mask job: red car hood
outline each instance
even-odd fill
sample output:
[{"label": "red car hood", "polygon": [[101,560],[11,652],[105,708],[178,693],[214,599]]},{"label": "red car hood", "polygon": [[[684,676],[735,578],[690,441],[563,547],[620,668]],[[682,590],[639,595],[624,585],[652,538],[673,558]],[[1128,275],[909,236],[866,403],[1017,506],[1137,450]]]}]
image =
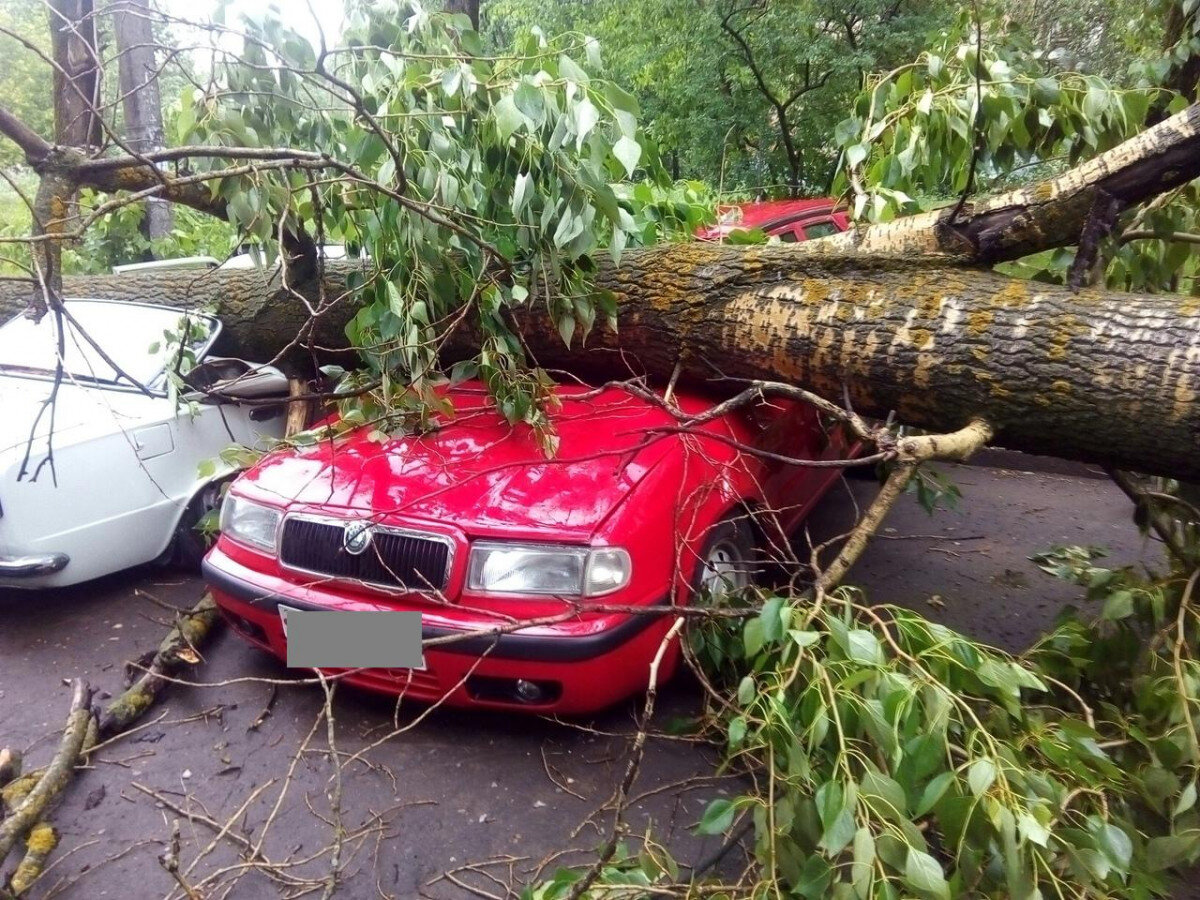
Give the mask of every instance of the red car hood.
[{"label": "red car hood", "polygon": [[[284,451],[268,456],[239,482],[239,491],[278,503],[357,510],[370,515],[447,522],[470,534],[545,537],[550,529],[557,539],[586,539],[623,500],[637,482],[679,441],[676,435],[647,436],[647,430],[673,424],[673,418],[661,408],[615,387],[597,393],[589,388],[563,386],[557,389],[562,406],[550,416],[560,442],[556,456],[548,459],[528,426],[508,424],[496,411],[478,382],[447,390],[457,414],[432,433],[371,441],[368,428],[298,451]],[[690,414],[710,406],[704,398],[684,395],[676,400]]]}]

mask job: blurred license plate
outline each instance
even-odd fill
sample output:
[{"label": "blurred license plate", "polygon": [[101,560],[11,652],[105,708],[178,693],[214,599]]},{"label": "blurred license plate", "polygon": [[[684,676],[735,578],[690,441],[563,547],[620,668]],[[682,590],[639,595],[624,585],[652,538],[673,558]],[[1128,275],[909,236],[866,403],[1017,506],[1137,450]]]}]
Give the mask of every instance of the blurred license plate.
[{"label": "blurred license plate", "polygon": [[287,646],[287,665],[300,668],[379,668],[425,670],[422,642],[422,622],[420,613],[415,611],[310,610],[279,604],[278,609]]}]

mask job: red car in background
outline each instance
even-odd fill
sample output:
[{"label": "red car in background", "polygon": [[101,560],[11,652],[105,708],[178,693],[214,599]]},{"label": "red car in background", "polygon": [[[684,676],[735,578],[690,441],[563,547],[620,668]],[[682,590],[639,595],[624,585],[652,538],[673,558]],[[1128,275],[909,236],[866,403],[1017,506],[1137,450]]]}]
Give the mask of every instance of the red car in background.
[{"label": "red car in background", "polygon": [[[455,411],[429,433],[382,437],[366,428],[309,447],[271,452],[232,484],[223,505],[221,535],[202,566],[224,616],[243,638],[284,660],[287,654],[283,610],[420,610],[424,640],[559,616],[557,621],[425,647],[424,669],[350,669],[343,680],[362,687],[433,702],[572,714],[592,712],[646,688],[649,664],[671,624],[671,615],[586,609],[596,605],[657,609],[691,602],[701,590],[715,595],[748,584],[762,549],[796,527],[841,471],[776,463],[745,452],[739,444],[800,458],[842,458],[849,452],[840,429],[827,427],[807,403],[772,400],[711,420],[682,434],[667,402],[615,387],[559,386],[551,418],[560,442],[554,458],[547,458],[528,427],[506,423],[478,381],[445,389]],[[720,398],[681,388],[669,402],[689,417],[708,412]],[[660,675],[665,681],[679,661],[678,643],[667,654]]]},{"label": "red car in background", "polygon": [[696,235],[700,240],[717,241],[726,239],[732,231],[760,229],[770,236],[776,236],[783,242],[798,242],[817,238],[847,230],[850,223],[845,209],[833,198],[752,202],[718,207],[718,219],[716,224],[697,230]]}]

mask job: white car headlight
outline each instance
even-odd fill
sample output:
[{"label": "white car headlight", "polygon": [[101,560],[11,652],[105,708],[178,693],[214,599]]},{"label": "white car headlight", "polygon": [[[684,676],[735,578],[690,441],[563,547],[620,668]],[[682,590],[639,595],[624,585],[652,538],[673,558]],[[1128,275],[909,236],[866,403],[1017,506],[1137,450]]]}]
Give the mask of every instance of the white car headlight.
[{"label": "white car headlight", "polygon": [[238,542],[272,553],[276,552],[276,534],[283,511],[251,501],[227,491],[221,508],[220,521],[220,532]]},{"label": "white car headlight", "polygon": [[593,597],[610,593],[628,585],[631,573],[630,555],[621,548],[577,548],[543,545],[490,542],[477,542],[472,546],[468,575],[469,590],[495,593]]}]

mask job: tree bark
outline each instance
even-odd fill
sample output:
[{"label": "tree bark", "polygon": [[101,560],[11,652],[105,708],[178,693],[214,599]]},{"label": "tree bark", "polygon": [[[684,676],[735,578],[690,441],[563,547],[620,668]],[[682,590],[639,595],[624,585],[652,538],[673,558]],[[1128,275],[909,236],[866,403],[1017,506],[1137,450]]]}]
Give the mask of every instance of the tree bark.
[{"label": "tree bark", "polygon": [[182,663],[194,664],[199,661],[194,648],[204,642],[218,619],[216,604],[210,593],[205,593],[194,607],[178,617],[176,624],[163,639],[142,673],[122,694],[112,700],[98,721],[99,737],[104,738],[124,731],[152,705],[165,683],[162,676],[170,673]]},{"label": "tree bark", "polygon": [[11,815],[0,822],[0,864],[4,860],[19,838],[38,822],[50,802],[63,790],[70,780],[93,718],[90,707],[91,691],[82,680],[76,679],[73,683],[73,696],[70,711],[59,748],[51,762],[41,774],[37,782],[13,809]]},{"label": "tree bark", "polygon": [[479,30],[480,20],[480,0],[446,0],[445,9],[447,12],[463,14],[468,16],[475,30]]}]

